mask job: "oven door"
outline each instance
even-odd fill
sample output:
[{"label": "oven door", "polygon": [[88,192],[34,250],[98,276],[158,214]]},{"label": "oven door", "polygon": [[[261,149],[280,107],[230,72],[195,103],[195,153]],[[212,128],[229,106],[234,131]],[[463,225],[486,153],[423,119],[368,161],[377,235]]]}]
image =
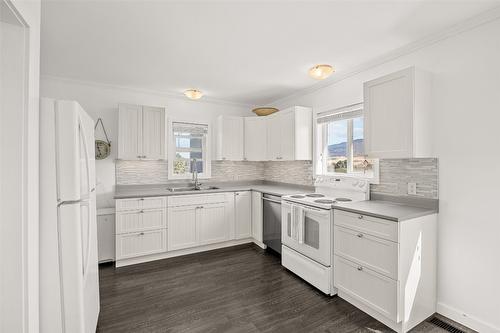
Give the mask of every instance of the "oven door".
[{"label": "oven door", "polygon": [[331,211],[284,201],[282,203],[282,243],[287,246],[308,257],[326,266],[331,266]]}]

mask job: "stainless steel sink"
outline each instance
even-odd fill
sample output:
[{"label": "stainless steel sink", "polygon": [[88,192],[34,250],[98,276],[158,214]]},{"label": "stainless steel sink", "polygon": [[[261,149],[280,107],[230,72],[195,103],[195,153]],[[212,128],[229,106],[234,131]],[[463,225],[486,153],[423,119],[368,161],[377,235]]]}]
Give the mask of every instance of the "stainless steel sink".
[{"label": "stainless steel sink", "polygon": [[193,186],[187,186],[183,187],[175,187],[167,188],[168,191],[173,192],[178,192],[193,191],[197,191],[216,190],[220,188],[213,186],[202,186],[198,188],[196,188]]}]

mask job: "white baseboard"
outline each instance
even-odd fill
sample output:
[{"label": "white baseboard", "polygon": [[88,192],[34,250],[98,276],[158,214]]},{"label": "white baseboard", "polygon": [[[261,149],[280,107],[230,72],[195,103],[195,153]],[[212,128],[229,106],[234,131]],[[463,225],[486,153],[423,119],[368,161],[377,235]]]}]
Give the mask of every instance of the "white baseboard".
[{"label": "white baseboard", "polygon": [[484,321],[476,317],[467,315],[462,311],[442,303],[438,302],[437,307],[437,313],[442,315],[467,327],[482,333],[496,333],[500,332],[500,328],[496,327],[492,324]]},{"label": "white baseboard", "polygon": [[262,249],[266,249],[267,247],[268,246],[263,243],[255,239],[253,239],[253,243],[262,248]]},{"label": "white baseboard", "polygon": [[251,243],[254,241],[253,238],[247,238],[243,239],[237,240],[232,240],[224,242],[190,248],[172,251],[156,254],[125,259],[115,261],[115,267],[121,267],[141,263],[164,259],[186,255],[218,249],[244,244]]}]

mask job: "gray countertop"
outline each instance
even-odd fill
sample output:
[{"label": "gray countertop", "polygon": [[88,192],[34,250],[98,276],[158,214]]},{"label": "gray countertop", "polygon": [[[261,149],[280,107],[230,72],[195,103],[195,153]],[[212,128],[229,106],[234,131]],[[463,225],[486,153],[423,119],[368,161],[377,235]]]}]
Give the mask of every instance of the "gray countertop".
[{"label": "gray countertop", "polygon": [[437,205],[434,207],[419,207],[390,201],[380,200],[368,200],[370,201],[365,201],[342,203],[336,203],[334,206],[335,209],[381,218],[399,222],[437,213],[438,212]]},{"label": "gray countertop", "polygon": [[114,199],[119,199],[139,197],[170,196],[175,195],[200,194],[224,192],[232,192],[252,190],[268,194],[280,196],[314,191],[314,187],[310,186],[288,184],[284,183],[266,182],[254,182],[232,183],[217,183],[203,184],[205,185],[216,186],[218,189],[192,191],[174,192],[169,191],[167,187],[183,186],[181,185],[164,184],[146,185],[116,185]]},{"label": "gray countertop", "polygon": [[[301,185],[261,181],[252,182],[232,183],[234,182],[204,184],[218,187],[218,189],[196,191],[170,192],[167,187],[179,186],[183,186],[178,184],[132,185],[116,185],[114,199],[121,199],[139,197],[172,196],[195,194],[246,191],[252,190],[267,194],[280,196],[314,191],[314,187]],[[399,222],[423,216],[434,214],[438,212],[438,200],[430,200],[424,201],[417,199],[398,202],[396,197],[389,201],[387,197],[374,197],[375,200],[340,203],[333,204],[335,209],[386,219]]]}]

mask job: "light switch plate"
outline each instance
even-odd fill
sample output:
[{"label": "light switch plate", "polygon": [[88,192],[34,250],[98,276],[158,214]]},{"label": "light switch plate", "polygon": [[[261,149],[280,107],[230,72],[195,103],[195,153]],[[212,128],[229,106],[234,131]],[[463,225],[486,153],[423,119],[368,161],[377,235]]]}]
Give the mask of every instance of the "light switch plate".
[{"label": "light switch plate", "polygon": [[410,195],[415,195],[417,194],[416,192],[417,188],[416,190],[417,184],[415,183],[408,183],[407,193]]}]

